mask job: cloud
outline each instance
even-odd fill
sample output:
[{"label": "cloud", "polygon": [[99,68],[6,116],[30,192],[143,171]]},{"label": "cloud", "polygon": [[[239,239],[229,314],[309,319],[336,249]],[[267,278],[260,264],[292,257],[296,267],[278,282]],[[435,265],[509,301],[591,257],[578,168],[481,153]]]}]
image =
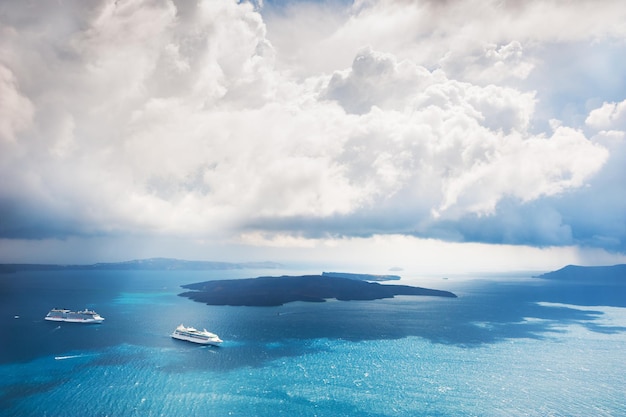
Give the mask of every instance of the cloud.
[{"label": "cloud", "polygon": [[[178,222],[180,230],[204,228],[205,217],[217,210],[183,184],[220,158],[220,141],[227,140],[223,124],[208,109],[242,105],[241,91],[246,91],[244,103],[249,107],[264,103],[263,95],[272,87],[263,66],[272,66],[272,48],[263,37],[264,25],[250,5],[230,2],[200,4],[192,10],[175,7],[172,2],[132,1],[119,4],[112,2],[94,3],[90,10],[76,10],[75,21],[62,27],[40,21],[24,27],[9,26],[3,45],[3,88],[15,93],[2,95],[18,103],[8,103],[15,113],[20,109],[23,116],[10,118],[12,124],[2,129],[11,137],[18,128],[25,132],[12,148],[4,147],[7,163],[1,167],[13,180],[4,184],[2,192],[20,212],[32,212],[23,205],[39,206],[44,212],[75,219],[67,233],[80,233],[94,229],[102,231],[142,228],[172,230],[171,224]],[[8,217],[4,228],[19,234],[23,223]],[[63,14],[63,10],[51,10],[53,18]],[[14,91],[18,85],[29,94]],[[22,125],[31,120],[29,132]],[[46,36],[34,36],[41,29]],[[188,211],[189,216],[181,216],[181,211]]]},{"label": "cloud", "polygon": [[[527,131],[534,108],[533,94],[519,92],[510,88],[491,85],[481,87],[448,79],[441,71],[432,72],[408,62],[397,63],[393,57],[366,49],[358,54],[350,71],[334,73],[322,97],[334,99],[349,113],[366,113],[359,121],[361,133],[347,140],[343,161],[352,173],[351,183],[355,183],[364,178],[377,189],[397,191],[406,187],[416,190],[415,198],[436,205],[432,208],[438,218],[444,211],[459,216],[465,213],[492,214],[502,197],[511,196],[525,202],[581,186],[586,178],[598,170],[607,158],[607,152],[598,145],[590,143],[580,131],[565,127],[559,128],[549,137],[533,135]],[[425,187],[420,189],[426,177],[435,188],[434,194],[424,196]]]},{"label": "cloud", "polygon": [[618,103],[613,102],[609,103],[605,102],[601,107],[591,111],[585,122],[588,125],[598,130],[619,130],[626,131],[626,100]]},{"label": "cloud", "polygon": [[5,142],[15,142],[17,134],[31,125],[34,111],[32,103],[20,92],[16,78],[12,72],[4,66],[0,65],[0,112],[3,116],[0,120],[0,141]]},{"label": "cloud", "polygon": [[[403,60],[411,58],[430,69],[438,66],[444,59],[448,68],[477,63],[469,72],[470,76],[481,78],[498,71],[490,66],[480,67],[480,63],[504,63],[519,76],[523,76],[534,63],[531,57],[526,57],[526,50],[552,43],[572,43],[610,38],[622,39],[626,31],[623,25],[626,13],[620,0],[604,1],[601,8],[592,0],[572,2],[566,1],[505,1],[493,0],[477,3],[463,0],[446,1],[359,0],[348,6],[339,1],[331,13],[326,2],[321,5],[294,2],[291,6],[278,12],[268,11],[269,37],[280,51],[279,63],[285,63],[299,72],[331,72],[345,67],[356,50],[368,45],[375,50],[391,53]],[[323,29],[315,30],[316,25],[322,24]],[[512,64],[516,62],[521,65],[516,68]]]},{"label": "cloud", "polygon": [[[0,187],[0,238],[17,239],[86,236],[146,236],[306,245],[306,239],[397,234],[462,241],[543,245],[585,244],[622,249],[626,235],[599,220],[594,224],[577,208],[582,198],[590,209],[594,198],[616,188],[608,173],[621,173],[619,135],[597,131],[623,131],[623,102],[609,102],[589,113],[586,127],[555,121],[550,129],[538,129],[541,90],[533,88],[531,74],[542,69],[537,43],[579,40],[582,35],[564,26],[560,35],[552,28],[532,27],[546,15],[555,17],[555,5],[504,3],[502,8],[473,8],[466,2],[367,1],[337,10],[331,5],[295,4],[280,11],[262,11],[271,6],[231,1],[189,3],[164,0],[94,1],[47,7],[45,16],[29,13],[28,1],[7,7],[1,18],[0,61]],[[615,16],[581,1],[578,6],[563,3],[565,16],[577,16],[594,37],[623,36]],[[322,18],[324,30],[316,32],[304,10]],[[301,31],[287,34],[291,17],[304,24]],[[486,27],[480,11],[495,19],[493,28]],[[611,221],[623,221],[623,213],[609,209]],[[607,19],[602,26],[586,14]],[[622,12],[610,2],[606,6],[619,16]],[[621,208],[621,199],[604,200]],[[309,67],[309,56],[320,60]]]},{"label": "cloud", "polygon": [[517,39],[505,44],[484,44],[482,50],[467,54],[457,51],[448,53],[439,61],[439,65],[443,68],[448,75],[482,85],[508,83],[515,84],[517,80],[525,80],[533,70],[535,66],[532,59],[525,56],[522,44]]}]

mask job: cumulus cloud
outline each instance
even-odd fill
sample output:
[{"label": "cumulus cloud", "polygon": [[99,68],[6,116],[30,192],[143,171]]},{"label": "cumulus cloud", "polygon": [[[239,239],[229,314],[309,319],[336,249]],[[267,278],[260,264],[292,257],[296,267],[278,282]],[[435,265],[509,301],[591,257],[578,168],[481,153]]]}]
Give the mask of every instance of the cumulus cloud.
[{"label": "cumulus cloud", "polygon": [[600,107],[591,111],[585,122],[588,125],[598,130],[626,130],[626,100],[618,103],[612,102],[608,103],[606,102]]},{"label": "cumulus cloud", "polygon": [[25,97],[21,94],[16,78],[12,72],[4,66],[0,65],[0,112],[3,116],[0,120],[0,140],[4,142],[15,142],[17,133],[31,126],[34,111],[32,103]]},{"label": "cumulus cloud", "polygon": [[[579,186],[605,162],[607,151],[589,142],[581,132],[570,128],[559,127],[550,137],[533,135],[527,131],[534,108],[533,94],[493,85],[481,87],[448,79],[441,71],[432,72],[408,62],[397,63],[393,57],[367,49],[358,53],[351,70],[334,73],[322,96],[337,101],[349,113],[367,113],[359,121],[361,133],[349,139],[343,161],[354,172],[352,182],[357,183],[359,178],[365,178],[379,190],[398,190],[405,187],[414,188],[428,177],[428,183],[435,184],[436,191],[425,199],[434,205],[433,212],[438,218],[443,212],[491,214],[502,197],[513,196],[524,202]],[[418,189],[415,197],[424,198],[424,193]]]},{"label": "cumulus cloud", "polygon": [[[553,16],[552,6],[519,6],[522,19],[508,33],[499,19],[492,35],[478,42],[481,17],[465,3],[374,1],[356,3],[339,18],[329,19],[324,38],[306,30],[310,42],[299,47],[329,61],[304,70],[305,57],[295,63],[288,57],[294,38],[275,38],[286,23],[276,14],[266,19],[260,10],[268,5],[231,1],[182,2],[165,0],[104,1],[48,7],[47,14],[32,15],[27,1],[4,8],[0,46],[0,238],[29,238],[107,235],[188,236],[211,239],[273,240],[267,235],[275,232],[281,242],[299,242],[310,236],[365,236],[377,233],[397,233],[449,239],[512,243],[563,244],[590,242],[557,202],[578,196],[611,159],[612,148],[601,140],[590,140],[580,127],[555,122],[553,130],[539,131],[532,125],[537,116],[537,91],[511,82],[526,79],[535,66],[523,42],[540,37],[522,29],[543,11]],[[591,113],[586,124],[598,129],[623,129],[621,104],[607,104]],[[585,24],[596,33],[615,32],[616,25],[598,26],[588,19]],[[471,33],[466,53],[454,42]],[[464,11],[474,17],[453,31]],[[585,1],[575,10],[568,8],[565,15],[587,10]],[[296,6],[281,17],[301,16]],[[396,31],[409,26],[413,29],[402,36]],[[376,25],[372,23],[376,13],[384,11]],[[512,18],[505,12],[499,16],[505,23]],[[557,35],[545,28],[549,39]],[[563,36],[577,36],[568,29]]]},{"label": "cumulus cloud", "polygon": [[[356,50],[368,44],[375,50],[389,52],[402,59],[412,58],[428,68],[434,68],[444,61],[448,69],[455,68],[455,76],[478,78],[486,81],[489,74],[499,77],[523,77],[536,65],[528,49],[539,50],[552,43],[573,43],[608,38],[623,39],[626,29],[623,24],[626,14],[621,0],[604,1],[601,8],[594,0],[571,1],[509,1],[491,0],[478,3],[464,0],[444,1],[365,0],[354,2],[347,7],[339,1],[332,19],[328,18],[326,1],[317,7],[309,5],[298,7],[298,3],[280,12],[268,12],[269,36],[283,53],[277,60],[302,73],[337,70],[345,67]],[[456,71],[470,65],[468,73]],[[323,22],[323,31],[313,29]],[[292,56],[298,56],[298,61],[293,63]],[[505,74],[506,69],[514,73]],[[569,62],[574,66],[581,63]]]},{"label": "cumulus cloud", "polygon": [[522,44],[518,41],[514,40],[506,44],[501,45],[493,44],[485,44],[482,49],[472,53],[457,51],[448,53],[439,61],[439,65],[444,69],[449,76],[457,77],[478,84],[511,83],[515,84],[517,80],[525,80],[534,68],[533,59],[525,56]]}]

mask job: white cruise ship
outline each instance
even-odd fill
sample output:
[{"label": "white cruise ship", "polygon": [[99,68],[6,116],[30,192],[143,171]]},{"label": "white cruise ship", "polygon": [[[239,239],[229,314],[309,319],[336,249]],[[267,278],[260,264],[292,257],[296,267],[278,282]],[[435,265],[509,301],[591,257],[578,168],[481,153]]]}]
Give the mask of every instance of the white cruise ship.
[{"label": "white cruise ship", "polygon": [[195,343],[204,344],[218,345],[223,342],[216,334],[209,332],[205,329],[202,332],[192,327],[186,327],[182,324],[180,324],[171,335],[171,337],[177,339],[191,342]]},{"label": "white cruise ship", "polygon": [[93,310],[73,311],[66,309],[60,309],[54,308],[45,316],[44,320],[55,321],[67,322],[82,323],[102,323],[105,319]]}]

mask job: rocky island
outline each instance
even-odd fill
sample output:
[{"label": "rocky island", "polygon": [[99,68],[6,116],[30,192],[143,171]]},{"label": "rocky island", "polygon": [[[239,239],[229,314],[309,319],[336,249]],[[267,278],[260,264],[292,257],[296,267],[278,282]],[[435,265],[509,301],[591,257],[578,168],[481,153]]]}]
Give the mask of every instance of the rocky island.
[{"label": "rocky island", "polygon": [[378,283],[339,277],[332,277],[320,275],[261,277],[255,278],[209,281],[185,285],[181,287],[191,290],[178,295],[195,301],[213,305],[248,306],[278,306],[294,301],[323,302],[329,299],[335,299],[343,301],[356,300],[371,300],[391,298],[397,295],[455,297],[457,296],[451,292],[404,285],[383,285]]}]

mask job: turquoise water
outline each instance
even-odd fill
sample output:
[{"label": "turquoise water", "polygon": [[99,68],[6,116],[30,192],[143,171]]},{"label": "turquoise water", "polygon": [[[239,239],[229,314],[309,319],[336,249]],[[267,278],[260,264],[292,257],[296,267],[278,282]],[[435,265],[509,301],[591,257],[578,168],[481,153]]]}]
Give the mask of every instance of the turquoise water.
[{"label": "turquoise water", "polygon": [[[205,272],[76,272],[32,272],[0,276],[0,325],[4,336],[0,346],[0,415],[16,416],[386,416],[626,416],[624,350],[626,346],[626,298],[622,288],[597,286],[573,287],[528,278],[440,282],[439,289],[453,290],[460,298],[403,297],[387,300],[349,302],[293,303],[280,307],[210,307],[178,296],[179,285],[211,279],[267,275],[267,271]],[[101,326],[45,322],[42,317],[53,307],[93,308],[107,319]],[[219,348],[195,345],[171,339],[168,334],[180,323],[204,327],[219,334],[226,342]]]}]

